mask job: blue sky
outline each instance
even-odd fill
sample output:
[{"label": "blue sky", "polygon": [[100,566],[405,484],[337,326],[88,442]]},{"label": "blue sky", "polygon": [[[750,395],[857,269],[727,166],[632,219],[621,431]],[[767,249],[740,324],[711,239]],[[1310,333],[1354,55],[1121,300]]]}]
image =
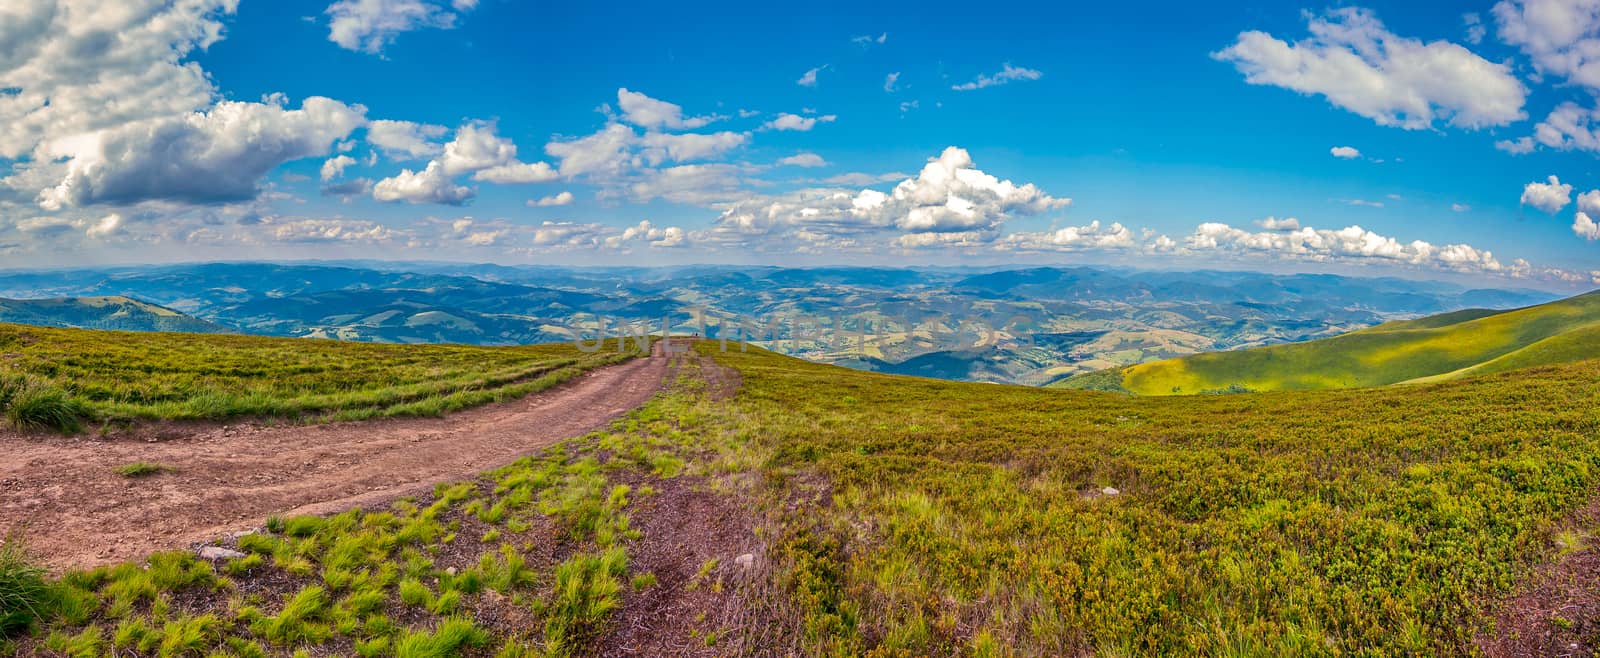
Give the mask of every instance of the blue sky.
[{"label": "blue sky", "polygon": [[370,257],[530,263],[1112,263],[1151,267],[1228,267],[1440,276],[1579,288],[1600,283],[1600,192],[1596,168],[1600,67],[1583,54],[1600,46],[1600,15],[1578,0],[1336,5],[1271,3],[1014,4],[979,13],[969,4],[820,3],[801,11],[758,3],[612,5],[471,0],[176,1],[108,2],[61,0],[0,9],[0,53],[0,120],[0,265],[27,266],[213,259]]}]

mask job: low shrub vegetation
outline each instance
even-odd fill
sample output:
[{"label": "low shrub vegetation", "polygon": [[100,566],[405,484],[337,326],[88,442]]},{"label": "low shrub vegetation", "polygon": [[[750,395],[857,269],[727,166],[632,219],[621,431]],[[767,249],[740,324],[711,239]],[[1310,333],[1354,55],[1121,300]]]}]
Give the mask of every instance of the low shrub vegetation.
[{"label": "low shrub vegetation", "polygon": [[430,416],[517,397],[558,385],[590,369],[633,356],[610,350],[586,354],[567,344],[508,347],[441,345],[394,345],[228,335],[111,332],[0,325],[0,352],[8,356],[0,368],[0,413],[12,427],[27,431],[78,432],[89,422],[118,423],[150,419],[221,419],[248,416],[311,420],[352,420],[391,416]]},{"label": "low shrub vegetation", "polygon": [[729,403],[694,406],[707,446],[728,437],[755,461],[771,500],[780,504],[802,483],[820,478],[829,483],[828,503],[791,511],[778,551],[784,582],[802,613],[807,653],[898,655],[994,654],[996,646],[1027,655],[1145,655],[1472,654],[1476,633],[1492,633],[1487,612],[1535,564],[1573,544],[1561,521],[1590,500],[1600,483],[1600,420],[1589,403],[1600,394],[1600,360],[1417,387],[1162,398],[965,384],[844,371],[759,352],[722,352],[703,344],[704,354],[740,370],[743,392]]},{"label": "low shrub vegetation", "polygon": [[[706,342],[672,388],[603,432],[566,442],[469,481],[441,483],[427,496],[326,517],[274,517],[265,531],[236,541],[247,557],[212,565],[182,552],[42,581],[57,592],[20,643],[57,652],[217,655],[550,656],[605,654],[630,607],[674,600],[671,646],[771,655],[1473,655],[1495,607],[1536,564],[1582,548],[1595,534],[1571,520],[1600,484],[1599,361],[1404,388],[1149,398],[921,380],[830,368],[759,351],[722,353]],[[697,483],[692,501],[737,501],[762,543],[753,568],[736,566],[744,545],[684,557],[667,569],[641,530],[688,479]],[[743,387],[733,398],[710,396],[697,370],[714,362],[735,369]],[[736,591],[766,593],[723,606]]]}]

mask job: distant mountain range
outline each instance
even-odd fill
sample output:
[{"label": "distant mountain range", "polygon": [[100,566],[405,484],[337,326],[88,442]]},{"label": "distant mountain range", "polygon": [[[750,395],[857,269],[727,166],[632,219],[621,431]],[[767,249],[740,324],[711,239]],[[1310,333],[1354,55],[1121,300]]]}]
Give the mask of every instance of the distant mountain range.
[{"label": "distant mountain range", "polygon": [[[573,268],[363,261],[344,263],[228,263],[38,271],[0,271],[0,296],[26,298],[124,297],[194,317],[195,326],[265,335],[387,342],[446,342],[491,345],[562,341],[598,332],[598,316],[609,319],[608,331],[659,327],[665,317],[676,331],[722,336],[734,322],[776,329],[754,342],[781,352],[857,368],[961,380],[1041,385],[1088,372],[1205,352],[1288,343],[1332,336],[1390,321],[1477,307],[1515,308],[1555,299],[1541,291],[1473,289],[1447,283],[1324,275],[1279,275],[1243,272],[1156,272],[1084,267],[1000,268],[794,268],[727,266],[640,268]],[[73,315],[64,308],[60,314],[34,312],[2,321],[89,327],[94,315]]]},{"label": "distant mountain range", "polygon": [[1600,295],[1600,291],[1516,310],[1469,309],[1412,320],[1391,322],[1336,337],[1293,344],[1205,354],[1141,364],[1065,380],[1061,386],[1084,388],[1120,388],[1143,395],[1183,394],[1253,390],[1324,389],[1427,382],[1600,357]]},{"label": "distant mountain range", "polygon": [[153,332],[221,333],[232,331],[226,327],[185,315],[171,309],[120,296],[34,299],[0,299],[0,323],[25,324],[42,326]]}]

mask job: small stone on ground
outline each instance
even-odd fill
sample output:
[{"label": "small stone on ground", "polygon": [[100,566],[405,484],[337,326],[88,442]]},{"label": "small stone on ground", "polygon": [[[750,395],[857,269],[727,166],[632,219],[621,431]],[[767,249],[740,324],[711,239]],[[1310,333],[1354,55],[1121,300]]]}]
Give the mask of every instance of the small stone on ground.
[{"label": "small stone on ground", "polygon": [[211,560],[234,559],[247,557],[245,553],[220,546],[206,546],[198,549],[198,556],[203,559]]}]

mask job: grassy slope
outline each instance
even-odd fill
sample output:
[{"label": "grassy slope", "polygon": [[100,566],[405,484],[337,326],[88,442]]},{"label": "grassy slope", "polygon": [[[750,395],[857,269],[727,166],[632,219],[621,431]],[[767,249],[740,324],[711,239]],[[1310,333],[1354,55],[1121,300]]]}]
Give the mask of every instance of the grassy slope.
[{"label": "grassy slope", "polygon": [[1473,375],[1489,374],[1525,368],[1572,362],[1600,357],[1600,323],[1573,330],[1535,342],[1525,347],[1485,362],[1445,374],[1411,380],[1406,383],[1426,383]]},{"label": "grassy slope", "polygon": [[[1161,655],[1452,654],[1469,652],[1484,604],[1508,590],[1529,564],[1553,553],[1552,529],[1600,487],[1600,418],[1590,411],[1600,388],[1600,361],[1406,388],[1154,398],[917,380],[836,370],[766,355],[733,353],[717,357],[743,371],[745,392],[721,417],[764,454],[768,480],[804,481],[773,474],[819,472],[832,482],[831,504],[790,517],[813,536],[788,545],[820,566],[795,576],[810,605],[807,625],[831,629],[814,640],[853,652],[875,647],[908,655],[978,654],[1006,644],[1026,655]],[[1094,494],[1107,485],[1121,491],[1114,497]]]},{"label": "grassy slope", "polygon": [[[1325,389],[1383,385],[1451,374],[1460,375],[1555,363],[1600,354],[1600,335],[1590,329],[1600,325],[1600,291],[1538,306],[1502,312],[1464,311],[1411,321],[1389,323],[1328,339],[1230,352],[1211,353],[1132,366],[1123,371],[1123,387],[1142,395],[1188,394],[1242,388],[1260,390]],[[1552,338],[1554,342],[1490,366],[1491,362]]]},{"label": "grassy slope", "polygon": [[619,358],[613,351],[585,354],[566,344],[498,348],[448,345],[404,346],[230,335],[108,332],[0,324],[0,384],[23,382],[30,391],[61,391],[88,417],[101,420],[221,418],[247,416],[358,418],[385,415],[430,415],[525,394]]},{"label": "grassy slope", "polygon": [[[641,508],[673,510],[673,501],[659,501],[655,486],[682,491],[702,489],[712,460],[694,456],[717,453],[717,446],[684,431],[696,429],[697,408],[707,403],[692,377],[607,431],[573,439],[467,481],[438,484],[432,494],[398,500],[385,507],[352,510],[329,517],[268,518],[262,531],[225,541],[246,555],[212,563],[183,550],[157,554],[141,561],[67,574],[39,585],[38,575],[16,567],[15,544],[0,543],[0,595],[19,593],[4,577],[17,574],[34,582],[27,594],[41,618],[0,627],[0,655],[124,656],[391,656],[401,658],[443,658],[451,656],[560,657],[619,653],[595,647],[614,642],[624,603],[698,598],[719,607],[750,579],[723,549],[745,549],[745,544],[704,547],[705,539],[691,534],[713,523],[697,516],[718,510],[703,503],[664,522],[638,522],[638,528],[668,527],[653,547],[629,518]],[[720,617],[684,617],[655,624],[645,638],[665,627],[682,633],[659,643],[721,652],[730,626]],[[652,551],[684,561],[684,569],[653,570]],[[752,467],[748,462],[728,463],[720,472]]]},{"label": "grassy slope", "polygon": [[[197,625],[196,656],[215,646],[285,655],[298,646],[323,654],[456,655],[465,646],[506,647],[508,655],[591,653],[628,606],[723,594],[717,563],[688,558],[710,577],[657,583],[631,559],[653,541],[671,548],[685,538],[637,533],[652,508],[630,503],[687,473],[694,490],[761,500],[773,585],[788,596],[714,601],[669,643],[774,655],[1008,655],[1175,655],[1468,654],[1486,604],[1507,592],[1530,565],[1555,553],[1554,530],[1600,486],[1600,419],[1591,410],[1600,389],[1600,360],[1406,388],[1155,398],[935,381],[850,371],[754,351],[721,353],[708,341],[700,351],[742,373],[743,392],[732,400],[710,400],[691,387],[666,394],[613,429],[519,462],[467,486],[441,486],[433,498],[327,521],[292,521],[242,547],[261,555],[217,573],[178,556],[69,578],[59,585],[77,603],[52,617],[29,646],[155,647]],[[451,624],[471,639],[431,654],[405,653],[401,645],[441,634]],[[514,619],[518,609],[531,620],[510,626],[472,626],[472,620]],[[722,563],[748,546],[731,543]]]}]

